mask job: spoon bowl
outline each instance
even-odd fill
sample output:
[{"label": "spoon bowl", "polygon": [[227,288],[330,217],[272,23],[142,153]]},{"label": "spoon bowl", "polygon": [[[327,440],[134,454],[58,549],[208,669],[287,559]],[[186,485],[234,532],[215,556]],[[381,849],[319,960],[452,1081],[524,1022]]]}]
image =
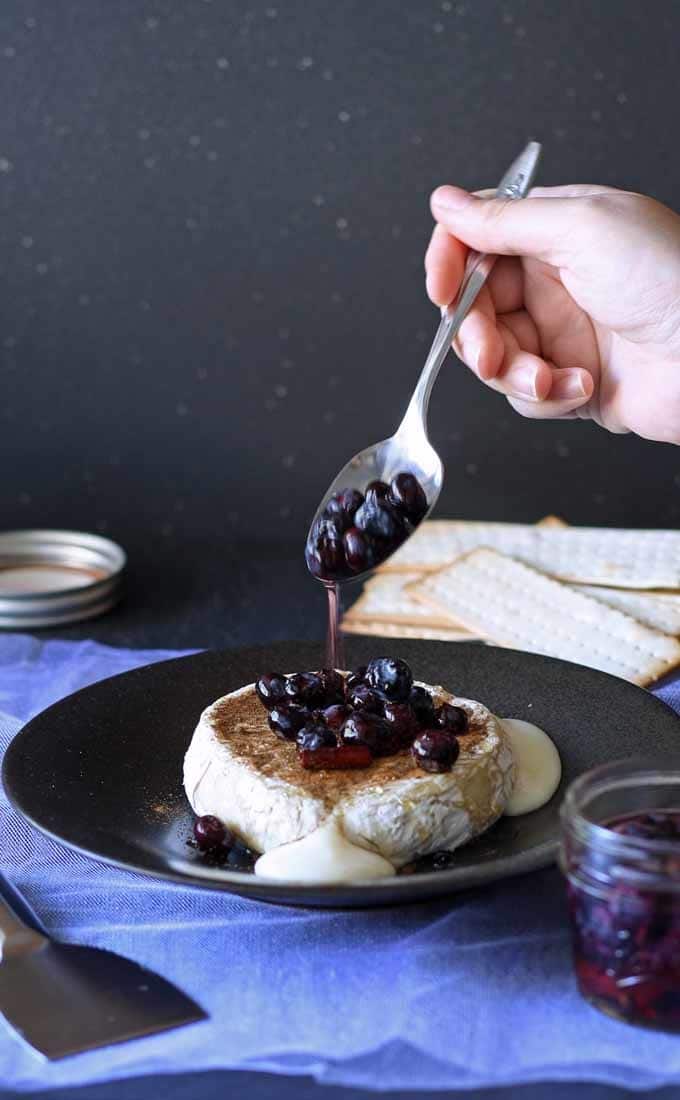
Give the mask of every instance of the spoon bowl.
[{"label": "spoon bowl", "polygon": [[[389,484],[398,473],[407,472],[415,476],[424,490],[427,502],[427,510],[422,518],[426,518],[435,506],[443,485],[444,469],[441,459],[429,441],[422,421],[415,417],[409,418],[408,412],[398,429],[393,435],[360,451],[342,468],[326,491],[311,523],[308,538],[309,543],[330,499],[344,489],[356,489],[362,492],[371,481],[380,480]],[[347,580],[364,580],[373,572],[373,567],[353,575]]]}]

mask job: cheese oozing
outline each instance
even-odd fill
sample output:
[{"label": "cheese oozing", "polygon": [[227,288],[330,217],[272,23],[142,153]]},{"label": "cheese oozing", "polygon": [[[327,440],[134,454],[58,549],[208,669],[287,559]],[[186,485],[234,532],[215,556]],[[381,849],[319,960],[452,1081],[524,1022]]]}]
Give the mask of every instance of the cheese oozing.
[{"label": "cheese oozing", "polygon": [[538,809],[550,800],[559,786],[562,770],[559,754],[552,740],[542,729],[524,720],[503,718],[502,725],[509,740],[516,767],[516,779],[504,812],[506,816],[518,816]]},{"label": "cheese oozing", "polygon": [[272,848],[258,859],[255,866],[255,874],[269,879],[308,884],[332,884],[362,881],[395,875],[395,867],[386,859],[377,853],[353,844],[345,837],[336,818],[332,817],[312,832],[298,840]]}]

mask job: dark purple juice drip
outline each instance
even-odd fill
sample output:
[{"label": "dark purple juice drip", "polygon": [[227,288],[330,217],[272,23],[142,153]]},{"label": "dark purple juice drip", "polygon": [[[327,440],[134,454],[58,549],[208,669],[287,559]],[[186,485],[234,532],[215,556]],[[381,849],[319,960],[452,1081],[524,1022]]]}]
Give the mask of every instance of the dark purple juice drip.
[{"label": "dark purple juice drip", "polygon": [[344,660],[342,640],[339,629],[340,612],[339,589],[338,585],[333,583],[325,583],[328,599],[328,624],[326,654],[326,667],[332,669],[344,667]]}]

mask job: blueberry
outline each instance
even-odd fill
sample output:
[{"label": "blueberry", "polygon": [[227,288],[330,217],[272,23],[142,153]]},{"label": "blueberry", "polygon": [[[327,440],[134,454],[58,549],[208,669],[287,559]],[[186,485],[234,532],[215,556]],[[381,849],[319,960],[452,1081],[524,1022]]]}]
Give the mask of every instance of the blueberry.
[{"label": "blueberry", "polygon": [[340,541],[340,543],[326,543],[320,548],[319,555],[324,572],[323,575],[326,579],[335,580],[342,579],[347,573],[346,560],[343,545]]},{"label": "blueberry", "polygon": [[340,731],[345,722],[350,716],[351,712],[348,706],[341,704],[335,704],[328,707],[321,712],[320,716],[328,728],[336,732]]},{"label": "blueberry", "polygon": [[269,727],[283,740],[294,740],[299,730],[310,719],[310,712],[305,708],[292,705],[278,705],[270,711],[268,718]]},{"label": "blueberry", "polygon": [[288,702],[312,708],[323,703],[323,684],[319,674],[312,672],[300,672],[286,677],[285,690]]},{"label": "blueberry", "polygon": [[322,685],[323,697],[323,702],[325,706],[330,706],[336,704],[344,703],[345,697],[345,680],[336,669],[324,669],[319,674]]},{"label": "blueberry", "polygon": [[343,507],[341,499],[341,494],[336,494],[330,498],[325,507],[322,514],[323,519],[331,520],[336,524],[338,528],[344,531],[351,522],[350,518],[346,513]]},{"label": "blueberry", "polygon": [[355,526],[369,536],[380,539],[391,547],[396,547],[405,537],[407,533],[403,520],[388,503],[375,503],[368,501],[357,511],[355,518]]},{"label": "blueberry", "polygon": [[357,710],[378,714],[382,714],[383,700],[379,693],[369,687],[365,684],[359,684],[358,686],[351,688],[348,694],[348,701],[349,705]]},{"label": "blueberry", "polygon": [[466,712],[462,708],[446,703],[444,703],[437,708],[435,713],[436,719],[436,728],[438,728],[455,735],[465,733],[468,728],[468,717]]},{"label": "blueberry", "polygon": [[457,860],[457,854],[449,851],[441,850],[417,859],[414,864],[414,870],[420,872],[424,872],[444,870],[451,868]]},{"label": "blueberry", "polygon": [[321,578],[323,572],[323,568],[320,556],[314,551],[307,547],[305,554],[305,559],[307,567],[312,576],[317,578]]},{"label": "blueberry", "polygon": [[217,849],[229,847],[235,839],[218,818],[213,815],[203,815],[195,821],[193,830],[197,846],[203,851],[213,851]]},{"label": "blueberry", "polygon": [[343,546],[346,563],[350,571],[354,573],[360,573],[372,568],[376,560],[375,550],[372,542],[366,534],[353,525],[343,536]]},{"label": "blueberry", "polygon": [[459,754],[459,744],[454,736],[442,730],[434,730],[422,731],[413,743],[412,752],[415,763],[424,770],[436,773],[447,772],[451,770]]},{"label": "blueberry", "polygon": [[305,557],[308,568],[313,575],[325,579],[338,579],[346,575],[347,569],[342,538],[344,529],[342,517],[322,517],[313,524],[305,550]]},{"label": "blueberry", "polygon": [[412,473],[400,472],[393,479],[390,486],[389,501],[405,514],[412,523],[417,524],[421,521],[427,510],[427,499],[424,491],[418,480]]},{"label": "blueberry", "polygon": [[342,538],[342,534],[336,524],[329,520],[321,520],[312,532],[312,536],[306,550],[306,558],[308,567],[313,574],[328,579],[335,579],[343,576],[346,572],[345,553]]},{"label": "blueberry", "polygon": [[346,681],[346,686],[348,690],[350,689],[364,684],[367,666],[363,665],[357,667],[349,676]]},{"label": "blueberry", "polygon": [[323,517],[316,522],[312,531],[313,537],[318,547],[323,541],[340,542],[344,529],[340,521],[336,517],[330,518]]},{"label": "blueberry", "polygon": [[404,660],[392,658],[380,658],[371,661],[367,667],[366,680],[368,686],[385,695],[388,700],[400,702],[408,700],[413,682],[411,670]]},{"label": "blueberry", "polygon": [[258,857],[258,854],[239,841],[234,846],[230,851],[225,865],[231,870],[246,872],[252,872],[256,861]]},{"label": "blueberry", "polygon": [[678,835],[674,821],[671,815],[662,813],[643,813],[628,817],[609,826],[619,834],[633,838],[646,839],[676,839]]},{"label": "blueberry", "polygon": [[334,520],[340,530],[344,531],[352,525],[355,513],[364,502],[364,496],[359,490],[349,488],[340,491],[330,498],[324,509],[323,516]]},{"label": "blueberry", "polygon": [[344,724],[341,735],[343,743],[350,745],[366,745],[375,756],[387,755],[393,751],[390,733],[386,723],[379,715],[366,712],[360,712],[352,715]]},{"label": "blueberry", "polygon": [[365,499],[367,503],[373,504],[378,504],[387,498],[389,491],[389,487],[386,482],[379,480],[373,480],[367,486],[365,492]]},{"label": "blueberry", "polygon": [[419,723],[411,706],[407,703],[388,702],[383,705],[383,716],[394,735],[400,747],[408,747],[419,732]]},{"label": "blueberry", "polygon": [[286,698],[286,678],[283,674],[276,672],[271,672],[262,675],[257,681],[255,685],[255,689],[259,699],[268,710]]},{"label": "blueberry", "polygon": [[436,723],[434,703],[432,697],[428,691],[423,687],[414,685],[411,689],[408,700],[415,714],[419,724],[422,728],[436,728]]},{"label": "blueberry", "polygon": [[296,740],[299,748],[314,751],[322,748],[337,747],[337,738],[334,732],[330,729],[321,720],[312,720],[302,727],[298,733]]}]

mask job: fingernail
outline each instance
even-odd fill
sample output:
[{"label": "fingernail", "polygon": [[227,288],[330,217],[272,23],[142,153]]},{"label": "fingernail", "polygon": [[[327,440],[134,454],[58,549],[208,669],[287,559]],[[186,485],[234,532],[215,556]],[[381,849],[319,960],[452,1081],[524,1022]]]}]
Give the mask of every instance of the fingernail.
[{"label": "fingernail", "polygon": [[514,373],[508,381],[513,394],[519,397],[528,397],[535,400],[537,397],[537,371],[535,367],[528,367]]},{"label": "fingernail", "polygon": [[457,210],[469,203],[471,199],[470,195],[462,189],[447,185],[438,188],[433,192],[431,201],[433,206],[445,210]]},{"label": "fingernail", "polygon": [[550,394],[551,399],[560,399],[565,400],[582,398],[586,396],[587,391],[584,385],[583,376],[583,372],[579,371],[573,371],[562,375],[556,379]]}]

